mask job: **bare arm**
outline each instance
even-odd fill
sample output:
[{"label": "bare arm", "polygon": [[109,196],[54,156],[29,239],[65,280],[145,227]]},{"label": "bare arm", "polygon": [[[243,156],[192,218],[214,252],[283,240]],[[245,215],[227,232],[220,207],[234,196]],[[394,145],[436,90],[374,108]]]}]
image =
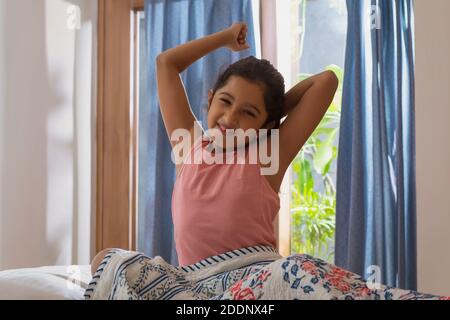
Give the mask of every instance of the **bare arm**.
[{"label": "bare arm", "polygon": [[323,75],[328,73],[331,71],[326,71],[309,77],[298,83],[289,90],[285,95],[285,104],[283,109],[283,113],[282,118],[289,114],[291,110],[295,107],[302,98],[307,91],[313,84],[314,82],[323,77]]},{"label": "bare arm", "polygon": [[319,124],[325,114],[333,99],[338,86],[338,77],[331,71],[325,71],[316,75],[306,79],[299,83],[286,93],[285,100],[285,108],[284,112],[288,115],[280,126],[280,170],[286,169]]},{"label": "bare arm", "polygon": [[158,56],[158,60],[174,67],[178,73],[181,73],[196,61],[211,52],[222,47],[228,47],[233,50],[237,49],[242,50],[250,48],[247,44],[242,45],[242,47],[232,46],[233,42],[238,38],[240,31],[247,32],[245,24],[236,24],[231,27],[205,37],[188,42],[177,47],[166,50]]},{"label": "bare arm", "polygon": [[[173,48],[169,49],[158,55],[156,62],[158,95],[160,102],[160,107],[165,127],[170,140],[173,131],[181,128],[186,129],[192,132],[195,121],[195,117],[190,106],[186,92],[179,73],[181,73],[197,60],[211,52],[221,47],[227,47],[234,51],[243,50],[249,48],[245,41],[246,27],[245,23],[237,23],[229,28],[213,34],[186,43]],[[173,147],[177,143],[171,141]]]}]

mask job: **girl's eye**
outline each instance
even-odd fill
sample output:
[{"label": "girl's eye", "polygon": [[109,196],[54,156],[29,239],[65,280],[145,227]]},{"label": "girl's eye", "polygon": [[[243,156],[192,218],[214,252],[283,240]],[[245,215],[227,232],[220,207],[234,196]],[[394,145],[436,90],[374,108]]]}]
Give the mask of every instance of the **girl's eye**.
[{"label": "girl's eye", "polygon": [[[244,111],[245,113],[253,117],[256,117],[252,112],[248,111]],[[223,99],[219,99],[222,101],[226,104],[230,104],[230,101],[222,98]]]}]

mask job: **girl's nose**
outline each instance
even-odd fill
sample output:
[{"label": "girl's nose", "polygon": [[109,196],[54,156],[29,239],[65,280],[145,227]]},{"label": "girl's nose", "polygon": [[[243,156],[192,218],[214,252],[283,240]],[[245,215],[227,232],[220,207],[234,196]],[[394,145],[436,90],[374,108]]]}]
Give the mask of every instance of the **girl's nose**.
[{"label": "girl's nose", "polygon": [[222,121],[224,122],[222,123],[226,130],[227,129],[236,129],[237,127],[237,123],[234,121],[224,120],[226,121]]},{"label": "girl's nose", "polygon": [[238,122],[238,120],[234,112],[232,111],[231,111],[225,115],[223,123],[224,126],[229,129],[233,129],[237,128]]}]

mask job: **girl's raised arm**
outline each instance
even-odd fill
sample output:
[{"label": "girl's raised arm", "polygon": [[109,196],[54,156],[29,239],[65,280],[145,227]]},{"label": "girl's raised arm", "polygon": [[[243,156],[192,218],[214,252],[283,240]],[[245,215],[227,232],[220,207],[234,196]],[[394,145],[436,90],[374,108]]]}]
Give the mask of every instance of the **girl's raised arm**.
[{"label": "girl's raised arm", "polygon": [[283,114],[287,116],[284,122],[280,125],[279,134],[280,151],[279,166],[281,174],[280,179],[284,176],[286,169],[319,124],[324,116],[332,101],[339,84],[338,79],[334,72],[330,71],[325,71],[308,78],[298,83],[285,94],[285,104]]},{"label": "girl's raised arm", "polygon": [[[179,129],[187,129],[192,133],[196,124],[195,117],[191,109],[180,74],[192,64],[210,52],[222,47],[227,47],[231,50],[236,51],[244,50],[249,48],[245,39],[246,37],[247,27],[245,23],[235,23],[231,27],[210,35],[186,43],[173,48],[169,49],[158,55],[156,61],[157,85],[160,107],[164,123],[169,138],[170,140],[174,130]],[[171,141],[172,146],[176,145],[177,141]]]}]

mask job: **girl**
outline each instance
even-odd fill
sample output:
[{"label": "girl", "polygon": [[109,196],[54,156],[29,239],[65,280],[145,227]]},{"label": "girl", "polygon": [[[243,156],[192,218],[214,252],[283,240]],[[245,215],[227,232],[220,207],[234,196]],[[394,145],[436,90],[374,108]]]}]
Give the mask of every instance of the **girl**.
[{"label": "girl", "polygon": [[[338,79],[332,71],[326,71],[311,77],[299,83],[286,93],[282,75],[266,60],[259,60],[253,57],[248,57],[233,64],[220,75],[213,89],[208,92],[208,128],[235,129],[279,129],[279,147],[278,168],[276,174],[257,177],[251,173],[245,177],[241,171],[236,180],[229,181],[228,177],[238,175],[231,173],[237,166],[229,165],[217,166],[207,172],[211,175],[202,177],[203,184],[194,186],[200,179],[191,176],[196,169],[185,170],[186,178],[180,174],[183,163],[176,165],[177,179],[174,189],[173,213],[176,245],[180,265],[188,264],[209,256],[248,245],[267,244],[275,246],[275,235],[271,225],[279,209],[278,192],[286,170],[303,145],[320,122],[332,100],[338,85]],[[194,40],[163,52],[157,58],[157,82],[161,113],[169,140],[176,129],[184,129],[189,131],[191,140],[179,142],[192,147],[198,140],[194,133],[198,124],[191,110],[180,75],[185,70],[196,61],[216,49],[224,47],[236,52],[248,49],[246,23],[239,22],[226,29],[203,38]],[[98,253],[92,262],[93,274],[109,248]],[[217,190],[215,197],[211,196],[206,200],[200,193]],[[212,208],[216,208],[214,216],[204,216],[203,212]],[[172,147],[176,147],[177,141],[170,140]],[[280,126],[280,120],[287,114],[287,117]],[[262,164],[258,161],[260,166],[270,166],[271,164]],[[203,219],[202,223],[195,223],[199,219]],[[225,139],[222,145],[227,148]],[[187,178],[195,179],[195,183]]]},{"label": "girl", "polygon": [[[86,298],[135,299],[284,299],[412,298],[419,298],[417,293],[378,287],[372,290],[359,276],[307,255],[294,255],[284,258],[277,253],[273,222],[280,207],[278,193],[285,171],[321,120],[332,100],[338,85],[337,75],[329,71],[322,72],[299,83],[286,93],[282,76],[267,60],[248,57],[232,64],[222,73],[208,95],[207,127],[216,130],[210,138],[194,135],[197,131],[202,132],[191,110],[180,76],[190,65],[213,50],[224,47],[234,51],[249,49],[246,41],[247,27],[245,23],[236,23],[227,29],[167,50],[157,57],[157,84],[161,111],[166,130],[173,149],[183,145],[182,161],[176,165],[177,176],[173,192],[172,205],[176,248],[180,266],[172,266],[158,256],[151,258],[139,253],[117,249],[106,249],[97,254],[92,263],[93,278],[85,294]],[[231,130],[245,131],[271,129],[275,132],[279,143],[266,145],[269,152],[277,163],[275,174],[261,175],[261,168],[272,165],[260,157],[262,152],[257,152],[257,163],[249,164],[250,151],[263,148],[263,141],[246,139],[239,146],[245,150],[245,163],[198,163],[190,161],[198,155],[202,160],[206,153],[237,160],[235,145],[227,138]],[[190,133],[181,142],[171,138],[180,130]]]},{"label": "girl", "polygon": [[[177,179],[174,189],[172,207],[176,247],[180,265],[188,265],[213,255],[240,248],[258,244],[276,246],[273,221],[280,207],[278,191],[286,170],[303,145],[321,120],[332,100],[338,85],[337,77],[329,70],[301,82],[286,94],[283,76],[266,60],[259,60],[251,56],[233,64],[221,74],[208,96],[207,124],[209,129],[218,129],[213,135],[216,148],[223,151],[231,150],[225,138],[227,129],[258,132],[262,129],[279,129],[279,150],[275,156],[278,169],[275,174],[263,176],[258,175],[258,166],[270,166],[274,164],[258,160],[256,165],[225,164],[211,165],[181,163],[176,165]],[[189,144],[183,150],[192,150],[191,157],[207,145],[203,142],[199,146],[199,140],[194,131],[201,131],[191,110],[179,74],[196,61],[210,52],[221,47],[226,47],[234,51],[249,49],[246,39],[247,27],[245,23],[236,23],[228,29],[165,51],[157,57],[157,80],[161,111],[167,133],[170,140],[176,130],[183,129],[190,133],[190,140],[178,142],[171,139],[172,146],[176,147],[178,143]],[[249,139],[245,139],[245,148],[258,147],[257,145],[249,146]],[[280,125],[280,119],[287,114],[286,120]],[[273,147],[268,143],[269,153]],[[189,153],[180,156],[187,157]]]}]

